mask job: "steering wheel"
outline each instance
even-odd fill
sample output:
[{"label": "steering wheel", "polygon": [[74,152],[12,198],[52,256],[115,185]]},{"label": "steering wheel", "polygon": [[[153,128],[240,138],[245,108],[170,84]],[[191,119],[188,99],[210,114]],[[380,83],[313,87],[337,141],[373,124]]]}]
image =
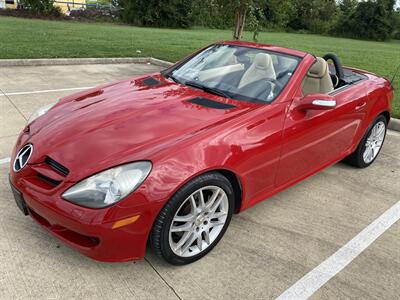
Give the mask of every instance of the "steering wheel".
[{"label": "steering wheel", "polygon": [[284,86],[279,80],[272,78],[266,78],[263,80],[267,80],[266,81],[273,84],[275,86],[273,87],[275,90],[275,87],[278,87],[279,90],[281,90],[285,87]]},{"label": "steering wheel", "polygon": [[338,83],[340,82],[344,82],[344,72],[342,66],[342,65],[339,59],[336,55],[332,53],[329,53],[325,55],[324,54],[323,58],[326,62],[327,61],[330,59],[332,60],[335,68],[335,72],[337,77],[339,78]]}]

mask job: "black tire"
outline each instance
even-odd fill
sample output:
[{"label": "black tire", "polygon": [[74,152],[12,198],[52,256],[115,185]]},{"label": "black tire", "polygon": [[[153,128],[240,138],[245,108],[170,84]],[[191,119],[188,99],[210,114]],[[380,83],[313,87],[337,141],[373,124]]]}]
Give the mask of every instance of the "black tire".
[{"label": "black tire", "polygon": [[[356,150],[350,155],[344,159],[344,163],[345,162],[355,167],[360,168],[365,168],[371,165],[375,160],[378,157],[383,145],[386,136],[387,126],[387,122],[386,118],[382,115],[379,115],[370,125],[367,130],[365,134],[361,140]],[[366,148],[365,144],[367,140],[371,133],[372,129],[378,122],[383,122],[385,125],[385,132],[383,140],[382,145],[374,159],[371,162],[367,163],[364,161],[363,154]]]},{"label": "black tire", "polygon": [[[176,192],[169,200],[161,210],[157,218],[156,219],[150,234],[150,243],[152,248],[156,255],[162,257],[169,263],[176,265],[183,265],[191,263],[203,257],[215,247],[224,234],[230,222],[234,209],[234,194],[232,186],[228,179],[221,174],[216,172],[212,172],[201,175],[187,183]],[[227,196],[229,205],[226,221],[222,229],[217,237],[210,245],[197,255],[189,257],[177,256],[172,250],[169,241],[169,232],[171,225],[171,223],[177,211],[185,200],[194,192],[203,187],[212,185],[216,186],[224,190]]]}]

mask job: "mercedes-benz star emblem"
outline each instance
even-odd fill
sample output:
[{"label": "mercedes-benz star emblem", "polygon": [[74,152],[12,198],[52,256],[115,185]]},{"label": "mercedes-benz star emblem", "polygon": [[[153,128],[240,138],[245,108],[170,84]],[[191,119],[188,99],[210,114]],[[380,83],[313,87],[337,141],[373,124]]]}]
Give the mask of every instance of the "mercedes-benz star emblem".
[{"label": "mercedes-benz star emblem", "polygon": [[23,167],[24,168],[28,161],[33,151],[33,146],[32,144],[28,144],[21,148],[21,149],[16,156],[16,157],[13,164],[13,170],[16,172],[20,171]]}]

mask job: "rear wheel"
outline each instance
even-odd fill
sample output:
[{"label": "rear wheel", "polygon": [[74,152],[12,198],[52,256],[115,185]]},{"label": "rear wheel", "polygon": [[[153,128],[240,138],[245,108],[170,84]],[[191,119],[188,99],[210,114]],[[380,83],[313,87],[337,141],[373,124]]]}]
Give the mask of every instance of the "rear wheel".
[{"label": "rear wheel", "polygon": [[182,187],[167,203],[161,211],[154,224],[150,238],[151,244],[156,254],[163,257],[167,262],[178,265],[188,264],[199,259],[208,253],[217,244],[224,234],[230,222],[233,213],[234,197],[232,186],[228,180],[222,175],[218,173],[210,173],[199,176]]},{"label": "rear wheel", "polygon": [[346,158],[345,161],[350,164],[359,168],[363,168],[367,167],[373,163],[379,154],[385,139],[387,127],[387,122],[386,118],[382,114],[374,120],[366,133],[362,139],[355,152]]}]

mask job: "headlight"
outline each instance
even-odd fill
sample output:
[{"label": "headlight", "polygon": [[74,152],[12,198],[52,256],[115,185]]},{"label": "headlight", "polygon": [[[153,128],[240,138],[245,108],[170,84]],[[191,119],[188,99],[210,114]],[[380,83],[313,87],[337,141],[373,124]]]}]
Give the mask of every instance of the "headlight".
[{"label": "headlight", "polygon": [[28,120],[28,124],[29,124],[33,121],[39,117],[43,115],[48,111],[56,104],[59,102],[57,101],[52,103],[51,103],[42,107],[41,107],[34,112],[32,114],[29,118]]},{"label": "headlight", "polygon": [[83,180],[70,188],[62,194],[62,197],[67,200],[76,204],[92,208],[100,208],[109,206],[123,199],[140,186],[140,185],[146,178],[150,172],[152,167],[151,162],[143,161],[123,165],[104,171]]}]

